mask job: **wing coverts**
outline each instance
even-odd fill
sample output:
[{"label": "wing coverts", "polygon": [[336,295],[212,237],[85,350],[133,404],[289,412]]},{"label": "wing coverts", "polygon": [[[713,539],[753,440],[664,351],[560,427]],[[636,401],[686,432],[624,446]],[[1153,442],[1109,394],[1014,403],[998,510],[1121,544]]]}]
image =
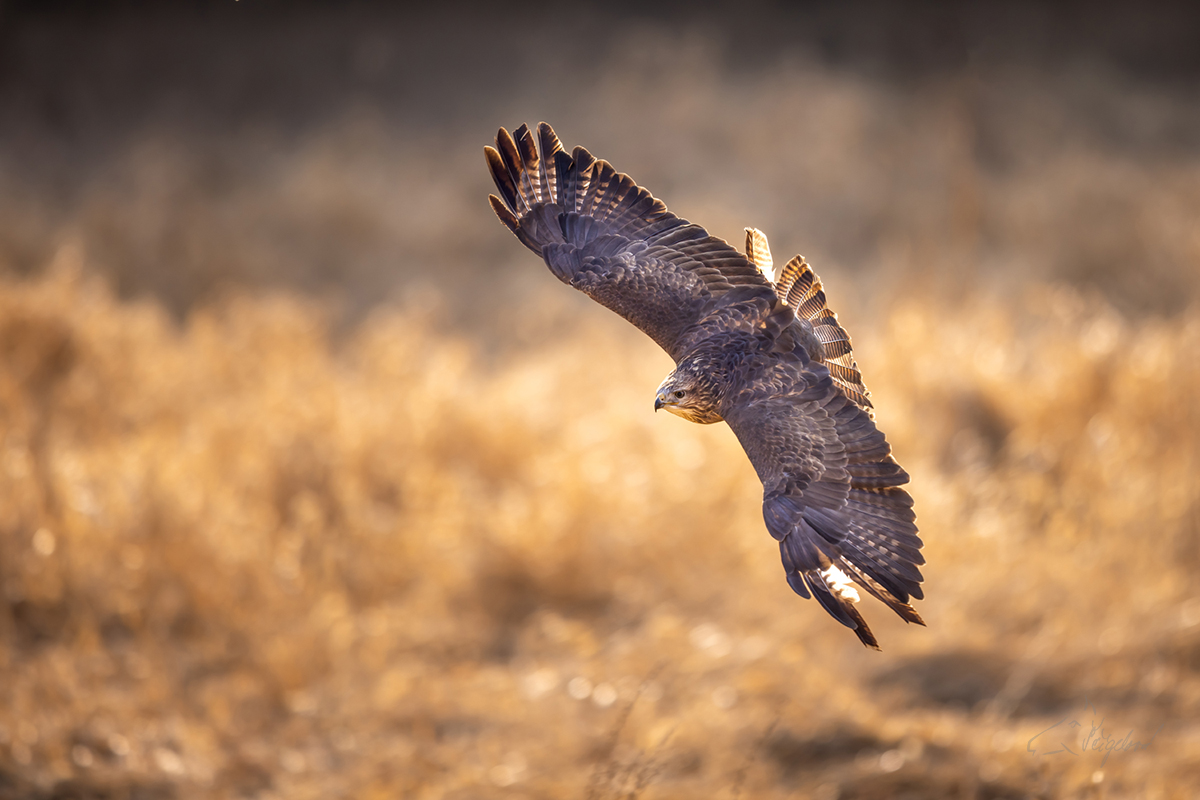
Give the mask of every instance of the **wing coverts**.
[{"label": "wing coverts", "polygon": [[497,217],[562,280],[624,317],[662,346],[682,369],[700,369],[718,382],[716,407],[742,443],[764,486],[763,516],[769,532],[778,542],[788,583],[797,594],[812,598],[870,647],[879,646],[857,608],[858,587],[882,601],[906,621],[924,624],[908,600],[922,597],[920,565],[924,563],[910,496],[902,487],[909,477],[891,457],[890,447],[872,419],[870,399],[852,354],[849,337],[827,305],[821,282],[800,256],[775,273],[765,235],[748,228],[746,254],[667,210],[662,202],[580,146],[568,154],[548,124],[541,123],[535,133],[523,125],[510,135],[504,128],[484,154],[499,194],[489,198]]}]

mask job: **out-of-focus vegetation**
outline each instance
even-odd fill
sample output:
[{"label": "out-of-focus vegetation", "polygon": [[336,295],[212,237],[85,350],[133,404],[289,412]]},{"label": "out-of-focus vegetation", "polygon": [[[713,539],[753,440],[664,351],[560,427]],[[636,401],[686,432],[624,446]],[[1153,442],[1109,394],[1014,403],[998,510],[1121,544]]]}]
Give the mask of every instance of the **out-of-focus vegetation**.
[{"label": "out-of-focus vegetation", "polygon": [[[0,798],[564,798],[1190,797],[1200,775],[1200,406],[1200,243],[1194,223],[1200,195],[1194,88],[1092,63],[974,61],[896,78],[797,47],[745,56],[710,28],[631,19],[614,45],[576,55],[552,20],[525,27],[504,19],[460,34],[480,52],[436,91],[419,84],[413,63],[440,57],[424,16],[405,34],[308,9],[255,49],[237,25],[200,16],[191,28],[133,14],[94,24],[155,64],[195,64],[213,31],[232,31],[225,74],[257,75],[280,105],[264,117],[181,67],[154,80],[56,18],[36,18],[9,35],[0,138],[0,660]],[[764,228],[780,258],[804,250],[851,333],[882,426],[910,474],[927,555],[926,629],[903,625],[874,601],[863,604],[885,652],[869,652],[816,606],[791,594],[760,516],[761,487],[730,431],[652,414],[652,393],[670,360],[634,328],[561,286],[491,217],[480,149],[495,126],[545,119],[635,176],[681,213],[736,241],[742,224]],[[567,59],[561,71],[496,70],[487,56],[504,34]],[[36,47],[66,41],[96,51],[93,75],[45,73]],[[1092,725],[1149,746],[1122,752],[1081,752]],[[361,89],[339,106],[318,74],[337,63]],[[331,109],[319,115],[287,79],[288,64]],[[408,110],[381,100],[391,90],[422,102]],[[95,97],[142,116],[96,110]]]},{"label": "out-of-focus vegetation", "polygon": [[[1132,324],[1068,287],[1033,290],[1019,308],[978,299],[959,309],[908,297],[858,337],[885,428],[910,472],[928,550],[928,629],[906,628],[878,608],[867,609],[886,649],[877,655],[787,588],[759,515],[759,485],[730,432],[653,416],[647,395],[668,365],[635,331],[591,323],[563,328],[561,293],[530,298],[542,343],[488,365],[475,345],[412,309],[381,309],[335,345],[322,309],[294,298],[233,298],[174,325],[157,304],[119,304],[99,281],[65,271],[0,288],[1,401],[5,419],[0,539],[5,595],[1,733],[5,781],[46,785],[72,778],[122,797],[163,795],[432,796],[456,788],[541,796],[606,796],[609,779],[649,781],[645,797],[718,796],[741,784],[747,796],[891,796],[908,786],[922,796],[1070,796],[1100,773],[1112,796],[1163,796],[1191,782],[1200,705],[1200,607],[1192,582],[1197,567],[1196,406],[1183,400],[1200,391],[1200,318]],[[1150,749],[1137,753],[1031,756],[1028,739],[1089,701],[1113,725],[1145,739],[1165,725]]]}]

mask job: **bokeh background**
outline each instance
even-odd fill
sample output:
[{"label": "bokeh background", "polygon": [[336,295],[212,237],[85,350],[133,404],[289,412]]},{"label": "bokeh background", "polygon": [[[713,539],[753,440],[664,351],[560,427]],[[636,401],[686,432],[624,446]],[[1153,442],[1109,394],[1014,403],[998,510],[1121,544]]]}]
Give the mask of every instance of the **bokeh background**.
[{"label": "bokeh background", "polygon": [[[400,7],[392,4],[0,2],[0,798],[1189,798],[1200,781],[1200,223],[1200,15],[1188,4],[744,4],[737,10],[639,4]],[[652,414],[652,393],[671,362],[627,323],[562,286],[491,215],[482,151],[498,127],[542,120],[635,177],[679,213],[737,244],[748,224],[768,233],[777,259],[804,253],[847,327],[897,458],[908,470],[927,552],[925,629],[904,625],[871,600],[863,608],[885,648],[877,654],[787,587],[760,513],[761,488],[730,431]]]}]

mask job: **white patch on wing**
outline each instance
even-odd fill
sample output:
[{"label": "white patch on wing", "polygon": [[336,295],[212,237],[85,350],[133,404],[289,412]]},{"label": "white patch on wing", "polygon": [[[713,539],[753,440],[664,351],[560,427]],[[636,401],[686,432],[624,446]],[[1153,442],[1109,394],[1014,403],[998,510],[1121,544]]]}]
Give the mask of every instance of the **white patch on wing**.
[{"label": "white patch on wing", "polygon": [[831,592],[843,600],[852,603],[858,603],[861,599],[849,576],[835,565],[831,565],[820,571],[821,576]]}]

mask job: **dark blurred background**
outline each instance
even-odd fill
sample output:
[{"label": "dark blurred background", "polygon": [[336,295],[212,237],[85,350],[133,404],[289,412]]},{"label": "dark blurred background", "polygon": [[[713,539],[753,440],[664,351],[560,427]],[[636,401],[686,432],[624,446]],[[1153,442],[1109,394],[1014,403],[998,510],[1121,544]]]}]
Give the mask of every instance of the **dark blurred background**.
[{"label": "dark blurred background", "polygon": [[1195,295],[1199,245],[1192,234],[1200,121],[1200,12],[1193,3],[937,3],[553,4],[429,4],[274,2],[6,2],[0,5],[0,267],[26,275],[43,267],[63,240],[76,241],[126,295],[153,294],[180,311],[234,283],[337,293],[352,311],[417,284],[471,291],[465,297],[512,300],[532,271],[518,261],[480,196],[489,188],[479,152],[498,126],[550,120],[568,146],[583,144],[631,174],[681,212],[736,242],[745,224],[766,229],[778,246],[855,275],[894,271],[899,259],[942,281],[1011,284],[1012,275],[1093,286],[1126,312],[1175,313]]}]

